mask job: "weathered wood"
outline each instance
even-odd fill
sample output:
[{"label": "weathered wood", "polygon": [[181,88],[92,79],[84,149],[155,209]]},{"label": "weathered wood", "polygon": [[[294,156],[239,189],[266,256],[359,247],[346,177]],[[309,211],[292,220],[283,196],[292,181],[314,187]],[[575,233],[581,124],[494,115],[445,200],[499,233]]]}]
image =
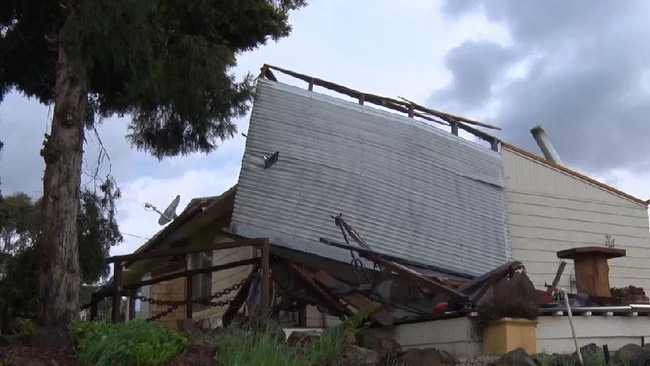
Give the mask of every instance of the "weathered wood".
[{"label": "weathered wood", "polygon": [[154,284],[192,275],[210,273],[232,268],[259,263],[259,258],[250,258],[242,260],[209,267],[207,268],[190,270],[164,275],[130,284],[122,286],[126,289],[133,289]]},{"label": "weathered wood", "polygon": [[263,239],[261,250],[261,288],[262,292],[261,297],[261,306],[260,308],[262,316],[262,319],[266,320],[269,316],[270,277],[270,266],[269,262],[270,256],[270,243],[268,239]]},{"label": "weathered wood", "polygon": [[136,302],[135,295],[137,295],[136,291],[132,290],[131,292],[130,290],[129,301],[129,313],[128,320],[131,321],[135,319],[136,311]]},{"label": "weathered wood", "polygon": [[[366,297],[357,293],[351,293],[340,297],[346,302],[356,308],[361,309],[370,305],[376,304]],[[318,271],[313,277],[315,281],[331,289],[335,289],[345,285],[345,284],[339,281],[324,271]],[[385,327],[391,327],[393,324],[393,318],[391,314],[384,309],[381,309],[370,316],[372,320]]]},{"label": "weathered wood", "polygon": [[591,246],[593,247],[584,247],[574,248],[557,252],[558,258],[567,259],[573,259],[575,266],[575,272],[577,291],[586,293],[594,296],[611,297],[611,289],[609,279],[609,270],[608,259],[625,256],[627,252],[622,249],[599,247]]},{"label": "weathered wood", "polygon": [[135,253],[127,255],[114,256],[107,259],[108,263],[119,261],[126,261],[130,262],[138,260],[164,257],[176,255],[192,254],[201,252],[235,248],[245,246],[262,246],[262,239],[241,239],[233,242],[219,243],[213,243],[209,245],[158,250],[149,252]]},{"label": "weathered wood", "polygon": [[290,262],[286,264],[297,276],[315,292],[319,299],[332,309],[341,314],[350,314],[350,311],[347,309],[338,301],[330,295],[319,285],[315,281],[312,274],[294,263]]},{"label": "weathered wood", "polygon": [[122,274],[123,267],[121,262],[116,262],[114,265],[113,286],[112,301],[112,322],[117,323],[120,317],[121,294]]},{"label": "weathered wood", "polygon": [[192,300],[193,278],[193,274],[188,274],[185,276],[186,280],[185,288],[186,298],[186,319],[192,319],[193,313],[193,308],[191,300]]},{"label": "weathered wood", "polygon": [[249,290],[251,285],[252,279],[259,269],[259,267],[255,266],[248,276],[244,283],[236,295],[231,302],[229,306],[223,315],[222,320],[224,327],[227,327],[231,323],[245,301],[248,295]]}]

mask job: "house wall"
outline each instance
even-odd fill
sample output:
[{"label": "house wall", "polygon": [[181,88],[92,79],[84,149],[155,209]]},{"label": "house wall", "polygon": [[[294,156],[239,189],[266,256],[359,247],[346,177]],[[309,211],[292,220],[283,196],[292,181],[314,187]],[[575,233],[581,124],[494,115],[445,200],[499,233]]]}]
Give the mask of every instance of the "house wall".
[{"label": "house wall", "polygon": [[[457,318],[409,324],[399,325],[394,328],[394,334],[397,342],[404,348],[435,348],[447,351],[457,357],[475,357],[482,354],[482,335],[476,329],[473,318],[467,317]],[[632,343],[643,346],[650,335],[650,317],[646,316],[631,317],[627,316],[574,316],[573,320],[580,347],[594,342],[599,345],[607,344],[612,353],[624,345]],[[538,353],[574,353],[575,349],[568,317],[564,316],[543,316],[538,319],[536,348]]]},{"label": "house wall", "polygon": [[[170,301],[181,301],[185,299],[185,277],[172,280],[151,285],[151,296],[153,299]],[[156,321],[157,323],[176,328],[178,320],[185,319],[185,306],[180,306],[171,313]],[[167,310],[170,307],[166,305],[162,305],[150,304],[150,316],[154,316]]]},{"label": "house wall", "polygon": [[[252,265],[247,265],[219,271],[212,274],[212,293],[218,292],[230,287],[244,280],[250,273],[252,269]],[[220,250],[213,251],[213,265],[219,265],[251,258],[256,255],[254,247],[244,247]],[[213,307],[205,310],[193,313],[193,318],[198,319],[203,319],[205,318],[216,321],[216,324],[220,324],[220,318],[228,307]],[[231,299],[236,296],[238,291],[234,291],[229,294],[213,301],[221,301]],[[215,240],[225,242],[230,239],[224,238]]]},{"label": "house wall", "polygon": [[[557,257],[557,251],[580,246],[604,246],[606,233],[614,239],[616,247],[627,250],[627,257],[610,260],[610,284],[614,287],[633,285],[650,289],[650,268],[647,264],[650,259],[650,239],[647,208],[639,203],[593,184],[504,146],[502,153],[506,183],[509,218],[509,226],[513,258],[523,262],[533,283],[539,288],[543,288],[545,283],[551,283],[554,277],[560,261]],[[571,279],[574,275],[573,262],[566,259],[567,265],[559,285],[575,292],[575,286]]]}]

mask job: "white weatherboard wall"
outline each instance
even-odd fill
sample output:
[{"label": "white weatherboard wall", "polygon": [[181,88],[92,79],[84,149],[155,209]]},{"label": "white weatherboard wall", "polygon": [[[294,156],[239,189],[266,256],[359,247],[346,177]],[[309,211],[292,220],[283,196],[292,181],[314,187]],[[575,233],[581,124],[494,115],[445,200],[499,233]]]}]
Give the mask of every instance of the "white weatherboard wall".
[{"label": "white weatherboard wall", "polygon": [[[235,233],[249,237],[270,237],[273,244],[347,262],[351,259],[348,251],[331,248],[319,243],[320,237],[344,241],[330,215],[341,213],[376,251],[458,273],[478,275],[506,262],[510,255],[506,232],[507,218],[501,157],[497,152],[409,118],[261,78],[258,82],[235,201],[231,229]],[[263,157],[279,151],[279,161],[269,169],[265,169]]]},{"label": "white weatherboard wall", "polygon": [[[508,203],[510,236],[513,258],[523,262],[533,283],[539,288],[552,281],[560,261],[557,257],[557,251],[582,246],[605,246],[605,235],[609,234],[615,241],[615,247],[627,250],[627,257],[610,259],[610,285],[614,287],[637,286],[650,290],[650,238],[647,209],[644,205],[605,189],[504,146],[502,150]],[[571,287],[570,278],[573,273],[573,260],[566,260],[567,265],[559,285],[575,292],[575,286]]]},{"label": "white weatherboard wall", "polygon": [[[462,317],[449,319],[399,325],[394,328],[395,339],[403,348],[435,348],[446,351],[457,357],[475,357],[483,353],[482,335],[478,331],[473,319],[469,317]],[[650,317],[646,316],[629,317],[625,316],[574,316],[573,320],[580,347],[592,343],[601,346],[606,343],[612,353],[628,343],[644,346],[644,340],[650,338]],[[536,353],[558,354],[569,354],[575,352],[575,347],[568,318],[564,316],[544,316],[538,318]]]}]

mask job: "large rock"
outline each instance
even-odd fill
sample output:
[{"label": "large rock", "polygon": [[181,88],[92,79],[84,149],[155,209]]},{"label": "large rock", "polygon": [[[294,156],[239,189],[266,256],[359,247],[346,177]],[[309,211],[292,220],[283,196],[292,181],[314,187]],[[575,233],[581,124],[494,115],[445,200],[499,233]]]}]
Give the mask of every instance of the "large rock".
[{"label": "large rock", "polygon": [[379,352],[354,345],[350,346],[345,355],[344,365],[372,366],[380,365],[380,359],[378,353]]},{"label": "large rock", "polygon": [[650,366],[650,349],[642,347],[638,345],[634,344],[627,344],[618,350],[615,355],[616,360],[631,366]]},{"label": "large rock", "polygon": [[413,366],[429,366],[448,365],[452,365],[456,363],[455,358],[445,351],[430,348],[428,349],[408,349],[403,355],[402,360],[406,365]]},{"label": "large rock", "polygon": [[198,343],[190,345],[180,354],[166,364],[168,366],[219,366],[219,363],[215,360],[216,349],[215,347],[205,344]]},{"label": "large rock", "polygon": [[522,348],[516,348],[518,349],[509,352],[504,355],[495,363],[499,366],[537,366],[535,360]]}]

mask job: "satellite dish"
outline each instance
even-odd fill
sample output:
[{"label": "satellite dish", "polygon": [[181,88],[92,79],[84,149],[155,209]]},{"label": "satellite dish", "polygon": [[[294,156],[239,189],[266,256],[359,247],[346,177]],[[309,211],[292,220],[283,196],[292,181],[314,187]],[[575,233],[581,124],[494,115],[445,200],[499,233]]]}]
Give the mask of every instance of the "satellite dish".
[{"label": "satellite dish", "polygon": [[158,223],[160,225],[164,225],[177,218],[176,212],[175,212],[177,208],[180,201],[180,195],[177,195],[175,199],[168,205],[164,212],[160,212],[156,207],[149,203],[146,203],[142,206],[148,211],[153,211],[157,212],[160,216]]}]

